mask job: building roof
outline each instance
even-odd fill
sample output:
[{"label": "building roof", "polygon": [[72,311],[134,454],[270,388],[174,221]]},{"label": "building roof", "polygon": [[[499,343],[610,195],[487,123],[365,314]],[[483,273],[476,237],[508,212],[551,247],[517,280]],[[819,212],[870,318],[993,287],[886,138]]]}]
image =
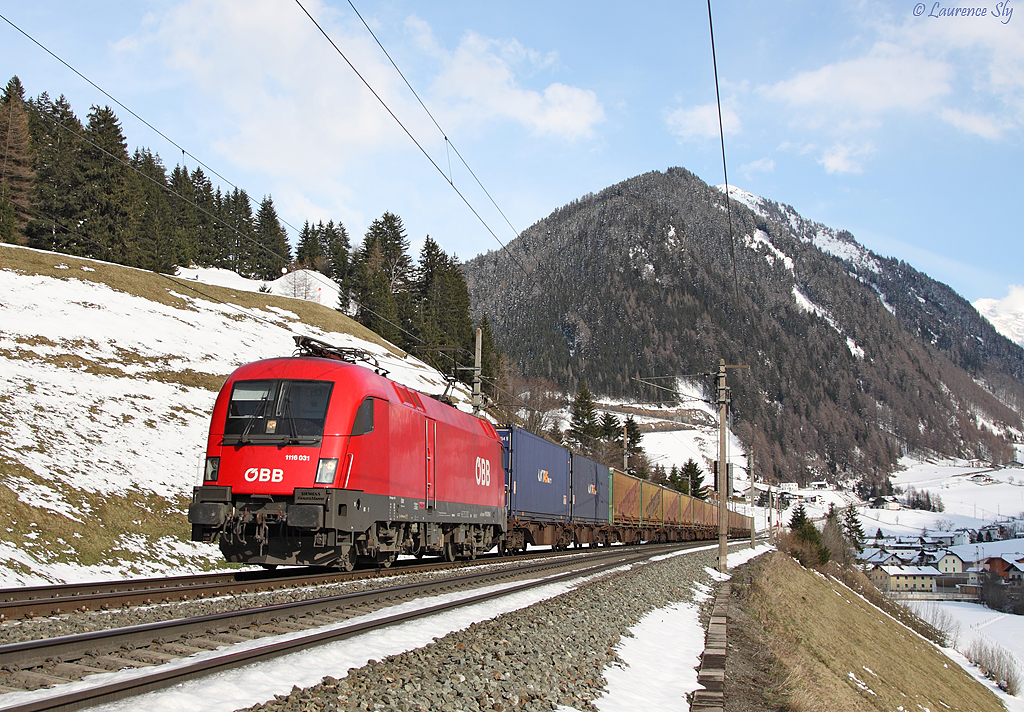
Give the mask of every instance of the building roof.
[{"label": "building roof", "polygon": [[881,569],[891,576],[899,575],[908,576],[940,576],[939,570],[933,566],[880,566]]}]

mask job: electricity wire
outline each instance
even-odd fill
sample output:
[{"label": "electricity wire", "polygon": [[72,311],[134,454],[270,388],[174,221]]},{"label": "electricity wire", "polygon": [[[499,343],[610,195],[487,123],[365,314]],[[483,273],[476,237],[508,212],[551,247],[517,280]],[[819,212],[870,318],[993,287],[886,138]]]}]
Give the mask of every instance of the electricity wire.
[{"label": "electricity wire", "polygon": [[[237,185],[206,163],[190,152],[108,92],[65,60],[59,56],[5,16],[0,14],[1,19],[72,72],[101,93],[180,151],[182,155],[182,164],[187,172],[186,156],[190,157],[199,165],[205,168],[211,173],[236,190],[240,190]],[[299,230],[284,219],[278,218],[281,222],[289,227],[297,234]]]},{"label": "electricity wire", "polygon": [[527,270],[498,237],[494,231],[483,217],[461,191],[449,178],[438,164],[379,94],[311,14],[303,5],[301,0],[295,0],[299,7],[333,48],[382,106],[435,169],[450,186],[476,218],[514,263],[526,276],[532,280]]},{"label": "electricity wire", "polygon": [[[388,52],[351,0],[347,1],[364,26],[376,42],[432,122],[444,138],[447,147],[451,148],[492,204],[502,217],[516,236],[521,233],[516,229],[472,169],[434,117],[395,61]],[[449,174],[451,172],[449,156]]]},{"label": "electricity wire", "polygon": [[735,242],[731,217],[731,211],[724,139],[724,127],[723,123],[716,54],[715,49],[711,5],[711,0],[708,0],[708,15],[715,83],[718,118],[720,130],[721,149],[725,184],[726,208],[728,220],[730,244],[734,279],[735,294],[737,309],[741,308],[738,289],[738,276],[736,260]]}]

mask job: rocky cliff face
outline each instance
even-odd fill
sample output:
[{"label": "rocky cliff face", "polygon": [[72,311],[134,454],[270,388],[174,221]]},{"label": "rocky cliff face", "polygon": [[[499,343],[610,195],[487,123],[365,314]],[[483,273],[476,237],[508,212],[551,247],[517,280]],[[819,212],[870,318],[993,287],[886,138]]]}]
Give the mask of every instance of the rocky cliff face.
[{"label": "rocky cliff face", "polygon": [[640,377],[703,373],[715,369],[719,360],[751,366],[749,371],[731,378],[737,431],[754,448],[760,469],[785,479],[839,471],[872,475],[886,471],[904,451],[1010,459],[1008,439],[1021,434],[1024,397],[1024,350],[1000,335],[956,292],[904,264],[876,256],[847,234],[804,219],[791,208],[741,192],[732,194],[733,238],[730,242],[725,195],[682,168],[638,176],[562,207],[524,232],[505,252],[491,252],[469,261],[465,268],[476,314],[487,313],[501,348],[525,373],[548,377],[571,391],[584,378],[595,392],[618,397],[658,397],[635,380]]}]

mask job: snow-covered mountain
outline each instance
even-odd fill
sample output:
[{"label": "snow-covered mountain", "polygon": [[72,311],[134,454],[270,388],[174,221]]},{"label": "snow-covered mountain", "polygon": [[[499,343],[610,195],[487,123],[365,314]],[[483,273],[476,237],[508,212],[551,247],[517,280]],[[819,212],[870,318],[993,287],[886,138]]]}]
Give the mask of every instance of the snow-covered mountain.
[{"label": "snow-covered mountain", "polygon": [[984,298],[977,300],[973,304],[980,314],[990,321],[998,332],[1024,348],[1024,287],[1012,284],[1009,296],[1002,299]]},{"label": "snow-covered mountain", "polygon": [[[743,444],[753,447],[759,467],[778,478],[806,480],[866,471],[884,475],[906,452],[1008,461],[1024,427],[1024,349],[1002,335],[954,290],[901,261],[878,255],[858,244],[851,234],[803,217],[792,207],[733,189],[730,216],[722,190],[708,185],[687,170],[678,167],[638,175],[562,206],[523,232],[504,249],[477,256],[464,265],[475,315],[486,314],[505,356],[531,376],[552,381],[571,392],[583,381],[599,397],[652,399],[662,394],[644,386],[647,377],[708,372],[723,358],[751,369],[730,379],[734,415]],[[706,394],[713,385],[708,378],[702,385]]]}]

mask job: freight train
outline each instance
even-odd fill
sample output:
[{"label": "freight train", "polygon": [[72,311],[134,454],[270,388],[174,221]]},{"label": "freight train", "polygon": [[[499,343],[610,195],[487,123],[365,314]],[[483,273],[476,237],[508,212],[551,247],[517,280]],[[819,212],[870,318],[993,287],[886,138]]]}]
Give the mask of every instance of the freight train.
[{"label": "freight train", "polygon": [[[469,559],[495,548],[502,553],[516,553],[531,545],[572,546],[702,539],[718,536],[718,507],[608,468],[514,426],[498,427],[387,378],[387,372],[367,353],[296,335],[296,354],[242,365],[229,376],[215,402],[207,444],[203,483],[195,488],[188,515],[194,541],[217,542],[227,560],[271,567],[281,564],[327,566],[350,570],[361,561],[387,568],[400,553]],[[749,531],[749,518],[730,511],[730,535]]]}]

